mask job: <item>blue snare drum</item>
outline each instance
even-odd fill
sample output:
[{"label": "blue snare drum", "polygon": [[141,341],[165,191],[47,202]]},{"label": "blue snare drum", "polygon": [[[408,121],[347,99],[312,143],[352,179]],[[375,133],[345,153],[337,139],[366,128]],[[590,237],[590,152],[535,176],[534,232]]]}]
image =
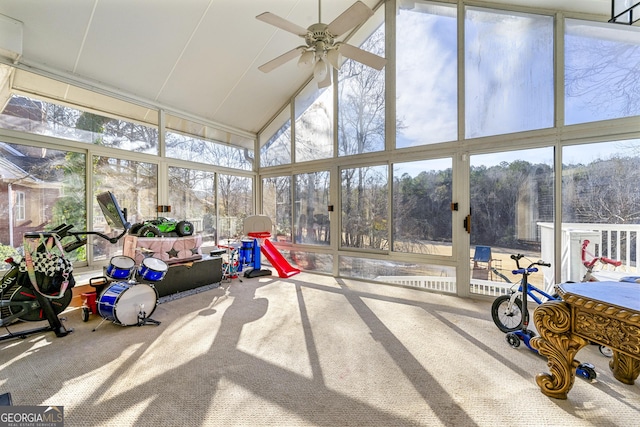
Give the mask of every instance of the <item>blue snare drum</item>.
[{"label": "blue snare drum", "polygon": [[158,295],[154,287],[146,284],[129,284],[125,282],[119,282],[111,285],[101,294],[98,300],[97,307],[99,315],[105,319],[110,320],[121,325],[126,326],[138,325],[142,320],[151,316],[156,307]]},{"label": "blue snare drum", "polygon": [[135,262],[132,258],[125,256],[115,256],[111,258],[110,263],[106,269],[106,275],[114,279],[126,279],[130,278],[132,273],[135,269]]},{"label": "blue snare drum", "polygon": [[163,261],[156,258],[150,257],[144,259],[141,264],[138,271],[138,275],[144,280],[156,282],[162,280],[166,274],[168,270],[168,265]]}]

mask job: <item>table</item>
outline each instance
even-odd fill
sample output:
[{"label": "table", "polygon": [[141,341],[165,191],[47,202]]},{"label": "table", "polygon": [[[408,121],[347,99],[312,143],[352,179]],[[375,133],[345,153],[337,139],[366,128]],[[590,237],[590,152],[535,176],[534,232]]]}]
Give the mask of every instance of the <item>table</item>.
[{"label": "table", "polygon": [[562,300],[548,301],[540,305],[534,310],[533,321],[540,335],[531,339],[530,345],[548,359],[549,372],[536,375],[536,382],[546,396],[565,400],[575,380],[575,368],[580,364],[574,358],[579,350],[591,342],[607,346],[613,350],[613,358],[609,365],[615,378],[623,383],[632,385],[640,373],[640,284],[624,282],[588,282],[584,283],[564,283],[556,286]]}]

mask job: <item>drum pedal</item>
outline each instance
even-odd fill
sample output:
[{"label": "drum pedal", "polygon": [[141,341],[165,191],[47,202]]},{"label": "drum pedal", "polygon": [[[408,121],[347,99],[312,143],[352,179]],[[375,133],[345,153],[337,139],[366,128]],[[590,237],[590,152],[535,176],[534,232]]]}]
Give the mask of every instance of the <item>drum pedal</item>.
[{"label": "drum pedal", "polygon": [[161,324],[161,322],[150,318],[146,318],[142,319],[141,323],[138,324],[138,326],[142,326],[148,324],[153,324],[157,326]]},{"label": "drum pedal", "polygon": [[140,312],[138,316],[138,322],[137,326],[142,326],[148,324],[160,325],[161,323],[162,322],[149,318],[151,317],[146,317],[146,313],[142,312]]}]

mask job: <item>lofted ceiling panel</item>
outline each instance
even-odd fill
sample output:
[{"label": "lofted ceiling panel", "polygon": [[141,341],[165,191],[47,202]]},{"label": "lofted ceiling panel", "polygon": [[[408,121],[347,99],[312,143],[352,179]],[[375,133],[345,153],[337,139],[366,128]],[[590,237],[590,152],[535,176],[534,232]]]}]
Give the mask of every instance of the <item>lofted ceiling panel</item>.
[{"label": "lofted ceiling panel", "polygon": [[208,0],[190,0],[182,3],[168,14],[166,7],[154,7],[155,1],[100,0],[96,5],[83,48],[78,54],[78,64],[73,72],[91,79],[114,84],[121,89],[149,99],[155,100],[183,49],[189,40],[194,27],[206,9]]},{"label": "lofted ceiling panel", "polygon": [[[20,61],[27,67],[44,70],[70,80],[77,79],[87,86],[94,85],[104,91],[127,95],[148,105],[161,106],[176,114],[199,119],[208,124],[217,124],[249,134],[256,133],[268,122],[311,76],[311,71],[298,69],[295,59],[266,75],[258,70],[258,66],[303,43],[301,38],[254,19],[257,14],[269,11],[305,28],[318,21],[318,1],[312,0],[1,0],[0,13],[23,23],[23,54]],[[610,0],[501,0],[482,4],[498,3],[599,15],[604,23],[610,10]],[[323,0],[321,4],[322,22],[329,23],[356,0]],[[52,97],[75,102],[87,91],[70,90],[68,85],[51,85]],[[88,95],[87,107],[98,109],[102,98]],[[361,0],[370,7],[374,7],[382,0]],[[148,117],[153,112],[143,107],[137,115]]]}]

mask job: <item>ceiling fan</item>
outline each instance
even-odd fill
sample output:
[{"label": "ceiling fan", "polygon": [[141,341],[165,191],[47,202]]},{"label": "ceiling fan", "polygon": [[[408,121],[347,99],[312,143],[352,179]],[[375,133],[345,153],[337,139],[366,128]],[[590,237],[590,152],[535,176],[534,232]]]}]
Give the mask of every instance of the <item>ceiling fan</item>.
[{"label": "ceiling fan", "polygon": [[357,1],[328,25],[321,22],[321,0],[319,0],[318,5],[319,22],[310,26],[306,29],[272,13],[266,12],[256,16],[257,19],[304,38],[306,45],[298,46],[257,68],[262,71],[267,73],[300,55],[297,66],[304,67],[313,67],[314,76],[318,82],[318,87],[322,88],[331,85],[331,77],[330,66],[339,70],[341,55],[378,70],[382,69],[386,64],[386,59],[336,39],[351,29],[363,23],[373,15],[373,11],[361,1]]}]

